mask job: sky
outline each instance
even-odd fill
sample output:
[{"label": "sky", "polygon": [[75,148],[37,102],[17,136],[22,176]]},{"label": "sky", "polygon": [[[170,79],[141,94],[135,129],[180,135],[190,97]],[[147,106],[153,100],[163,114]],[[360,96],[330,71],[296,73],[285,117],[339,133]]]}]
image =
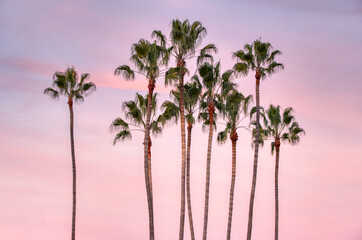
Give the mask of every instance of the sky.
[{"label": "sky", "polygon": [[[121,109],[122,102],[134,99],[136,92],[146,94],[148,81],[139,75],[132,83],[113,75],[116,66],[129,63],[131,45],[142,38],[151,40],[151,31],[158,29],[168,36],[172,19],[201,21],[207,29],[207,35],[201,44],[214,43],[218,49],[215,59],[220,61],[223,72],[233,66],[232,53],[259,38],[270,43],[283,54],[277,59],[285,65],[285,69],[267,78],[261,84],[261,106],[279,105],[283,108],[293,107],[296,119],[306,132],[297,146],[281,145],[279,182],[280,210],[279,239],[294,240],[362,240],[362,97],[361,66],[362,50],[362,2],[358,0],[339,1],[335,0],[219,1],[214,0],[154,1],[104,1],[0,0],[0,239],[25,240],[65,239],[71,236],[71,188],[72,178],[69,133],[69,113],[65,98],[54,101],[41,93],[51,85],[53,73],[73,65],[78,73],[90,73],[90,78],[97,86],[97,91],[75,107],[75,139],[77,170],[77,212],[76,235],[78,240],[122,239],[133,240],[145,240],[148,236],[148,222],[146,193],[144,184],[142,135],[135,133],[131,140],[112,146],[113,135],[108,129],[113,119],[124,116]],[[179,125],[168,125],[161,136],[153,139],[152,164],[156,240],[177,239],[179,230],[181,153]],[[218,145],[214,137],[212,153],[208,240],[218,240],[226,237],[228,205],[231,170],[231,144]],[[260,151],[252,240],[272,239],[274,232],[274,160],[268,142]],[[240,131],[237,147],[237,170],[232,231],[232,239],[242,239],[246,237],[253,159],[250,134]],[[201,239],[202,229],[207,142],[207,135],[198,124],[194,127],[191,154],[191,191],[196,239]],[[246,95],[254,93],[255,78],[251,75],[236,79],[240,91]],[[166,88],[162,77],[156,81],[156,92],[160,94],[159,104],[168,99],[170,88]],[[186,216],[185,227],[185,240],[190,239],[188,220]],[[186,63],[194,72],[194,62]]]}]

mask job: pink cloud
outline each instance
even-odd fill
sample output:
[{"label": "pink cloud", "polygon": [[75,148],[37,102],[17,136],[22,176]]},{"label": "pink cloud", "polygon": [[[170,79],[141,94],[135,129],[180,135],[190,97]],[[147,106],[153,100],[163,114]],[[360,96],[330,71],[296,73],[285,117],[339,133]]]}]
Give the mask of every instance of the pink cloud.
[{"label": "pink cloud", "polygon": [[54,73],[55,69],[59,68],[58,66],[42,61],[35,60],[35,59],[18,58],[14,58],[8,57],[10,58],[0,58],[0,64],[7,67],[8,68],[16,69],[18,71],[22,71],[38,75],[43,75],[50,76]]}]

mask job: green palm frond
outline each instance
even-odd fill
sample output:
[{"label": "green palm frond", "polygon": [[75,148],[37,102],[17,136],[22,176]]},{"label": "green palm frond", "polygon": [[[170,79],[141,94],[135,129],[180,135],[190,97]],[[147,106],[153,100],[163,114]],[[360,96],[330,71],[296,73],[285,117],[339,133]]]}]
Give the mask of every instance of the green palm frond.
[{"label": "green palm frond", "polygon": [[294,116],[293,116],[290,114],[294,111],[293,110],[290,106],[289,108],[286,108],[283,113],[283,124],[288,125],[294,120]]},{"label": "green palm frond", "polygon": [[77,93],[78,94],[73,95],[75,102],[80,103],[84,102],[84,98],[81,94]]},{"label": "green palm frond", "polygon": [[145,118],[147,113],[147,103],[148,97],[147,95],[145,96],[140,95],[142,94],[136,93],[136,96],[134,102],[135,100],[135,104],[133,105],[137,106],[140,111],[142,115],[142,118]]},{"label": "green palm frond", "polygon": [[84,81],[90,78],[90,74],[88,73],[83,73],[82,75],[81,73],[81,78],[79,82],[79,85],[82,86],[84,85]]},{"label": "green palm frond", "polygon": [[150,126],[150,130],[151,134],[155,136],[159,136],[162,132],[162,127],[166,120],[165,120],[163,116],[158,116],[160,117],[156,120],[151,122]]},{"label": "green palm frond", "polygon": [[217,49],[215,45],[213,44],[208,44],[200,50],[200,54],[197,59],[197,65],[199,65],[207,61],[213,62],[213,58],[212,53],[216,53],[217,51]]},{"label": "green palm frond", "polygon": [[[265,140],[267,139],[268,135],[267,135],[268,133],[266,129],[261,126],[259,126],[259,144],[262,146],[264,146]],[[252,129],[252,147],[253,147],[256,140],[256,121],[254,120],[250,122],[250,125]]]},{"label": "green palm frond", "polygon": [[225,130],[218,133],[217,136],[217,141],[220,145],[226,143],[227,138],[228,134],[227,129],[225,129]]},{"label": "green palm frond", "polygon": [[81,87],[82,94],[83,92],[85,96],[87,96],[91,94],[96,91],[96,86],[93,82],[90,82],[83,84],[79,87]]},{"label": "green palm frond", "polygon": [[111,132],[115,131],[116,130],[129,130],[129,125],[126,121],[121,118],[116,118],[111,124],[109,128]]},{"label": "green palm frond", "polygon": [[138,101],[127,101],[122,104],[122,108],[125,113],[126,117],[126,119],[130,120],[133,124],[144,126],[144,114],[143,114],[141,109],[137,104]]},{"label": "green palm frond", "polygon": [[117,67],[114,73],[116,75],[121,75],[121,73],[123,77],[127,80],[134,80],[135,75],[134,71],[128,66],[126,65],[122,65],[118,67]]},{"label": "green palm frond", "polygon": [[53,84],[52,84],[54,88],[58,89],[58,92],[63,95],[68,96],[69,96],[69,89],[68,85],[70,85],[69,82],[69,81],[66,76],[65,73],[61,72],[55,72],[53,76]]},{"label": "green palm frond", "polygon": [[[200,112],[198,115],[198,120],[202,125],[202,131],[206,132],[208,128],[210,125],[210,121],[208,112]],[[214,114],[213,126],[216,132],[217,128],[217,124],[216,126],[217,117],[218,117],[217,113],[214,113]]]},{"label": "green palm frond", "polygon": [[165,86],[167,86],[171,85],[176,81],[178,81],[182,73],[182,71],[187,71],[187,69],[183,67],[172,67],[174,68],[169,68],[165,75]]},{"label": "green palm frond", "polygon": [[164,36],[160,30],[156,30],[152,32],[151,37],[156,38],[160,43],[160,45],[165,47],[166,45],[166,43],[167,39],[165,35]]},{"label": "green palm frond", "polygon": [[174,103],[170,101],[166,101],[162,104],[161,108],[163,109],[163,114],[162,114],[166,120],[172,121],[176,123],[177,123],[179,116],[179,107]]},{"label": "green palm frond", "polygon": [[131,140],[132,139],[132,135],[130,131],[126,130],[121,130],[123,131],[118,132],[115,137],[113,141],[113,145],[114,145],[118,142],[121,141],[125,141],[127,139]]},{"label": "green palm frond", "polygon": [[193,115],[190,113],[186,114],[185,115],[185,119],[187,123],[193,125],[195,123],[195,119]]},{"label": "green palm frond", "polygon": [[271,153],[273,156],[275,148],[275,143],[273,140],[271,143]]},{"label": "green palm frond", "polygon": [[48,95],[52,98],[55,99],[59,99],[59,92],[57,91],[52,88],[47,88],[42,92],[47,95]]}]

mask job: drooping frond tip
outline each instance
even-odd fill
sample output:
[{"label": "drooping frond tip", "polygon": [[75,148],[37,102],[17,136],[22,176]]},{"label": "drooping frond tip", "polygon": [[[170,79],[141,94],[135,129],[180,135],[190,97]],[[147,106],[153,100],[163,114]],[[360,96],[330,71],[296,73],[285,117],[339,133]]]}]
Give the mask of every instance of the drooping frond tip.
[{"label": "drooping frond tip", "polygon": [[118,142],[121,141],[125,141],[127,139],[132,139],[132,137],[131,132],[127,130],[122,130],[124,131],[119,131],[121,132],[117,133],[113,141],[113,145],[114,145]]},{"label": "drooping frond tip", "polygon": [[56,100],[59,99],[59,92],[55,90],[52,88],[46,88],[43,92],[43,94],[49,95],[51,98]]},{"label": "drooping frond tip", "polygon": [[96,91],[96,86],[93,82],[89,82],[82,85],[82,94],[83,92],[85,96],[87,96],[91,94]]},{"label": "drooping frond tip", "polygon": [[118,67],[115,70],[114,75],[116,75],[117,76],[122,74],[123,77],[127,80],[134,80],[134,76],[135,76],[134,72],[129,66],[125,65],[122,65]]},{"label": "drooping frond tip", "polygon": [[154,38],[159,41],[161,46],[165,47],[167,39],[162,33],[160,30],[156,30],[152,32],[151,37]]}]

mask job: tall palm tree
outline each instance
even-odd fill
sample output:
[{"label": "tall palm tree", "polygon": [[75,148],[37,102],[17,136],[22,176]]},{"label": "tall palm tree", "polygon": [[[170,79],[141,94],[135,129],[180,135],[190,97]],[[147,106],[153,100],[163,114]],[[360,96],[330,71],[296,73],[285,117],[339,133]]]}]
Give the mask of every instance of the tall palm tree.
[{"label": "tall palm tree", "polygon": [[[205,189],[204,221],[203,226],[203,240],[207,240],[208,209],[209,205],[210,172],[211,160],[212,142],[215,118],[215,107],[220,110],[222,106],[222,93],[232,90],[235,86],[230,80],[232,74],[231,70],[227,71],[221,75],[220,70],[220,61],[214,65],[208,62],[206,62],[200,66],[198,70],[198,75],[192,76],[195,80],[202,83],[204,91],[202,95],[200,107],[201,111],[199,118],[201,120],[207,120],[207,122],[203,124],[209,127],[208,139],[207,158],[206,178]],[[199,75],[202,80],[199,80]]]},{"label": "tall palm tree", "polygon": [[[118,131],[114,138],[113,144],[115,145],[117,142],[132,138],[132,132],[137,131],[146,132],[146,122],[147,114],[148,98],[148,94],[144,97],[136,92],[135,100],[131,101],[127,101],[123,103],[122,108],[125,113],[126,120],[121,118],[117,118],[111,123],[110,130],[111,132]],[[166,118],[162,114],[157,116],[156,114],[157,108],[157,94],[153,94],[152,101],[151,115],[150,126],[150,134],[156,136],[162,133],[162,128],[166,122]],[[149,171],[148,176],[150,184],[150,189],[152,194],[152,186],[151,163],[151,151],[152,141],[149,135],[148,152],[148,165]]]},{"label": "tall palm tree", "polygon": [[234,90],[226,93],[223,97],[225,102],[222,109],[222,115],[226,122],[226,126],[224,130],[218,133],[217,139],[220,144],[225,143],[228,135],[232,143],[232,172],[230,189],[229,204],[228,220],[227,229],[227,240],[230,240],[231,234],[232,217],[234,193],[236,173],[236,145],[238,137],[237,129],[242,128],[249,130],[247,127],[242,125],[243,120],[248,116],[249,109],[252,99],[252,94],[246,97],[241,93],[236,90]]},{"label": "tall palm tree", "polygon": [[280,106],[270,105],[268,110],[266,111],[269,124],[266,129],[267,136],[272,138],[271,146],[271,150],[272,154],[276,151],[275,162],[275,230],[274,239],[278,240],[279,218],[279,197],[278,186],[279,160],[279,156],[281,141],[287,142],[293,145],[298,143],[300,140],[300,135],[306,133],[303,129],[299,127],[299,124],[295,121],[295,117],[292,115],[293,109],[291,108],[286,108],[281,117],[280,110]]},{"label": "tall palm tree", "polygon": [[[186,191],[187,205],[189,221],[191,235],[191,239],[195,239],[193,224],[192,210],[191,201],[190,178],[190,161],[191,143],[191,139],[192,129],[195,122],[194,115],[198,108],[202,86],[199,82],[195,81],[194,82],[185,84],[184,88],[185,90],[184,102],[185,110],[185,116],[187,124],[187,140],[186,163]],[[174,118],[176,123],[179,116],[180,96],[180,90],[172,90],[171,95],[173,99],[173,102],[169,101],[164,101],[163,106],[165,109],[165,115],[169,118]]]},{"label": "tall palm tree", "polygon": [[122,65],[116,68],[115,75],[122,75],[127,80],[134,80],[135,73],[142,75],[148,79],[148,101],[146,119],[146,126],[144,140],[144,167],[147,198],[149,217],[149,239],[154,240],[154,230],[153,207],[153,198],[151,190],[150,179],[146,176],[150,176],[149,170],[148,157],[149,135],[152,104],[152,98],[156,80],[162,73],[160,66],[168,64],[170,49],[167,49],[159,45],[155,42],[151,43],[141,38],[138,42],[133,44],[131,49],[132,53],[130,60],[136,67],[137,71],[133,70],[127,65]]},{"label": "tall palm tree", "polygon": [[[181,133],[181,148],[182,152],[181,175],[181,204],[180,217],[179,240],[183,240],[184,233],[185,205],[185,184],[186,150],[185,125],[184,88],[184,77],[187,72],[186,65],[186,60],[195,57],[196,54],[200,54],[197,60],[198,65],[206,59],[212,58],[210,53],[216,51],[215,45],[209,44],[199,50],[198,48],[203,38],[206,34],[206,30],[200,21],[196,21],[190,24],[189,20],[181,21],[177,19],[171,22],[172,27],[170,35],[169,43],[165,36],[161,31],[157,30],[152,33],[152,36],[157,38],[162,46],[169,46],[172,50],[171,54],[176,58],[176,67],[169,69],[166,75],[166,84],[171,84],[172,81],[176,81],[179,86],[180,98],[180,111]],[[191,225],[189,229],[193,228]]]},{"label": "tall palm tree", "polygon": [[90,94],[96,90],[96,85],[92,82],[84,82],[90,77],[89,73],[83,73],[79,79],[78,75],[74,68],[75,67],[69,67],[63,72],[55,72],[53,76],[53,82],[52,87],[44,89],[44,94],[48,95],[54,99],[58,99],[60,95],[64,95],[68,100],[68,105],[70,113],[70,131],[71,151],[72,161],[73,183],[73,191],[72,214],[72,230],[71,239],[75,240],[75,233],[76,211],[76,165],[75,158],[74,135],[74,121],[73,106],[73,102],[84,102],[84,97]]},{"label": "tall palm tree", "polygon": [[253,210],[256,186],[258,157],[259,147],[260,123],[260,97],[259,93],[260,79],[265,79],[266,75],[270,75],[274,73],[280,69],[284,69],[284,65],[275,61],[275,57],[282,53],[278,50],[273,50],[272,45],[268,42],[262,42],[260,39],[255,41],[251,44],[247,44],[244,46],[244,50],[240,50],[234,53],[233,52],[233,57],[237,59],[237,63],[233,67],[236,73],[243,75],[247,75],[250,70],[255,72],[256,85],[255,90],[256,88],[256,128],[255,126],[256,131],[254,143],[254,154],[253,175],[250,199],[249,208],[248,224],[247,235],[247,240],[251,239],[252,230]]}]

